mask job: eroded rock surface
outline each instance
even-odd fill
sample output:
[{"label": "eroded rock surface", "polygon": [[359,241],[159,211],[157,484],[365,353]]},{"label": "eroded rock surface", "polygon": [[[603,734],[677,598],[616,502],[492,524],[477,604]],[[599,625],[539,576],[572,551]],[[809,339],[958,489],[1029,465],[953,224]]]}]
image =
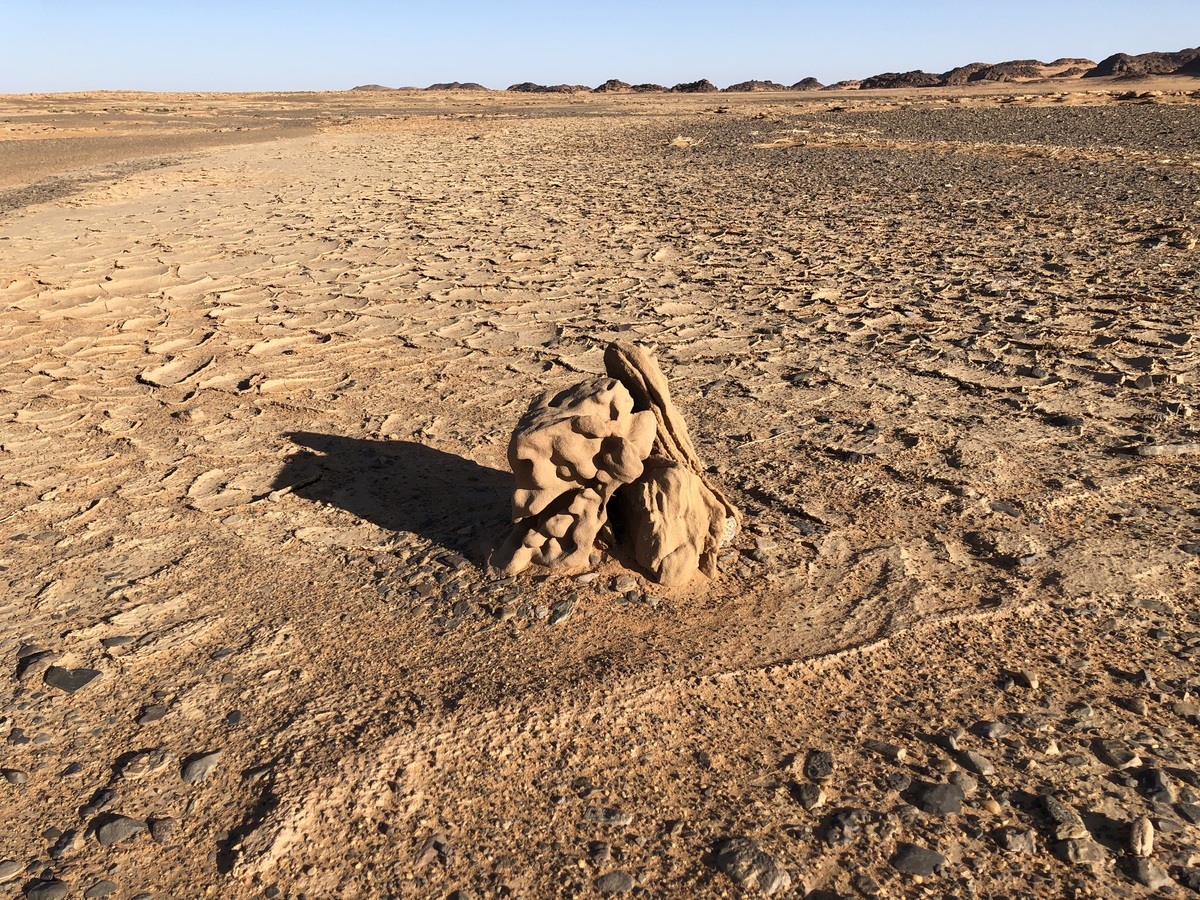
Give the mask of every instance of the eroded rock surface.
[{"label": "eroded rock surface", "polygon": [[559,570],[588,565],[596,538],[607,521],[610,501],[616,495],[615,507],[621,520],[617,530],[624,548],[659,582],[670,585],[686,583],[698,570],[713,578],[716,574],[716,553],[727,533],[736,528],[736,511],[706,479],[684,423],[670,398],[667,382],[650,353],[634,345],[615,342],[606,349],[605,366],[610,377],[594,379],[554,395],[539,397],[517,426],[509,446],[509,461],[517,481],[512,503],[514,529],[493,560],[507,573],[518,573],[534,563]]},{"label": "eroded rock surface", "polygon": [[598,378],[554,395],[540,397],[521,420],[510,441],[509,460],[517,481],[511,504],[515,527],[494,561],[507,573],[517,573],[534,563],[552,568],[567,569],[587,565],[597,535],[607,519],[606,505],[616,489],[639,478],[655,437],[655,418],[649,411],[634,412],[634,402],[628,390],[614,378]]}]

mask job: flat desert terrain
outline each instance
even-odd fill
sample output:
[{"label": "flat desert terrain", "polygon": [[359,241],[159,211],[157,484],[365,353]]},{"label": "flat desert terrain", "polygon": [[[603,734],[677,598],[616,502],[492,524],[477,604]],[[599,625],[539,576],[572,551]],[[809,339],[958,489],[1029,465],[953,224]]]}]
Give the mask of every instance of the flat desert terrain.
[{"label": "flat desert terrain", "polygon": [[[524,96],[501,93],[97,94],[0,97],[0,895],[36,898],[687,897],[1186,897],[1200,889],[1200,80],[1094,81],[1086,85],[797,94]],[[604,346],[619,338],[654,350],[705,465],[745,518],[714,579],[666,590],[606,554],[590,573],[498,575],[487,559],[510,526],[509,435],[534,396],[602,373]]]}]

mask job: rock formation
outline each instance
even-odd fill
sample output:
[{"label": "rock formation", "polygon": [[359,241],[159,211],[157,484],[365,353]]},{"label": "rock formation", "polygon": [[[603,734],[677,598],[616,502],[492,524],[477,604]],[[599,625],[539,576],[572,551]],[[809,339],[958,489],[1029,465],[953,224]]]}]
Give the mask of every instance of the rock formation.
[{"label": "rock formation", "polygon": [[425,90],[430,91],[488,91],[489,89],[479,83],[473,82],[467,82],[465,83],[456,81],[448,83],[437,83],[429,85]]},{"label": "rock formation", "polygon": [[722,89],[725,92],[751,92],[784,91],[788,90],[787,86],[768,80],[750,80],[734,84]]},{"label": "rock formation", "polygon": [[525,82],[509,86],[507,90],[512,92],[535,93],[590,93],[593,89],[586,85],[570,85],[566,84],[550,85],[543,85],[531,82]]},{"label": "rock formation", "polygon": [[608,377],[592,379],[560,393],[539,397],[515,428],[507,454],[517,482],[512,498],[513,530],[493,558],[493,563],[510,575],[536,564],[561,571],[588,566],[596,540],[612,514],[612,538],[655,580],[667,585],[684,584],[697,570],[712,578],[717,574],[717,551],[736,532],[738,512],[706,477],[679,412],[672,403],[666,380],[651,354],[635,345],[613,342],[604,353]]},{"label": "rock formation", "polygon": [[942,82],[941,75],[926,72],[918,70],[901,73],[892,72],[879,74],[863,80],[860,86],[862,90],[885,88],[919,88],[940,86]]},{"label": "rock formation", "polygon": [[654,83],[641,83],[632,86],[631,90],[635,93],[664,93],[668,91],[666,87],[662,85]]},{"label": "rock formation", "polygon": [[671,88],[671,91],[677,93],[708,93],[717,92],[718,88],[707,79],[702,79],[688,83],[680,83]]},{"label": "rock formation", "polygon": [[796,91],[804,91],[819,90],[824,87],[823,83],[811,76],[802,79],[791,86],[789,90]]},{"label": "rock formation", "polygon": [[1102,60],[1092,69],[1085,73],[1084,77],[1095,77],[1112,76],[1135,77],[1160,74],[1176,74],[1200,56],[1200,47],[1183,49],[1177,52],[1152,52],[1135,55],[1120,53],[1114,54]]},{"label": "rock formation", "polygon": [[610,79],[594,89],[594,93],[628,93],[632,91],[631,85],[618,79]]}]

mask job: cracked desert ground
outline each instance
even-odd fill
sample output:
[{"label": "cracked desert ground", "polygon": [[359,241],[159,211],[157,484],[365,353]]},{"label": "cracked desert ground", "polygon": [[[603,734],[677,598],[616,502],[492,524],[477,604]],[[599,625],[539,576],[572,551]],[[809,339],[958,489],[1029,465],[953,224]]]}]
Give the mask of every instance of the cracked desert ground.
[{"label": "cracked desert ground", "polygon": [[[1200,433],[1196,423],[1200,301],[1200,83],[1097,81],[977,92],[530,97],[501,94],[47,95],[0,98],[0,895],[37,898],[684,897],[1184,897],[1200,891]],[[486,562],[509,523],[508,436],[533,397],[601,372],[603,347],[616,338],[653,348],[708,471],[745,516],[718,578],[666,591],[606,556],[591,573],[497,575]],[[731,870],[717,848],[741,836],[761,851]]]}]

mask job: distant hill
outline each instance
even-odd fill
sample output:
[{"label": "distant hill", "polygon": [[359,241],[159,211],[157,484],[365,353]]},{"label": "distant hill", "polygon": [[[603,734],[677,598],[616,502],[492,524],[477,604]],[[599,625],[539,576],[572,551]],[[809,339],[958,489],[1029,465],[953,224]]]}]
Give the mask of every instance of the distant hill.
[{"label": "distant hill", "polygon": [[[507,91],[527,93],[712,93],[721,90],[727,92],[832,91],[959,86],[983,82],[1012,83],[1103,77],[1137,78],[1156,75],[1200,75],[1200,47],[1171,52],[1151,52],[1134,55],[1116,53],[1097,63],[1084,58],[1062,57],[1048,63],[1033,59],[1012,60],[998,63],[972,62],[939,74],[919,70],[880,73],[861,80],[845,80],[826,86],[813,77],[807,77],[788,86],[771,80],[747,80],[719,89],[707,79],[677,84],[670,88],[654,83],[632,84],[613,78],[595,88],[577,84],[540,85],[529,81],[508,86]],[[475,82],[433,83],[425,91],[489,91],[487,87]],[[372,83],[351,88],[357,92],[382,92],[418,90],[414,88],[394,88]]]},{"label": "distant hill", "polygon": [[455,81],[448,83],[438,83],[432,84],[425,90],[434,91],[488,91],[489,89],[479,83],[471,82],[464,83]]},{"label": "distant hill", "polygon": [[530,82],[525,82],[508,86],[507,91],[530,93],[565,93],[592,92],[592,88],[585,85],[570,85],[566,84],[552,85],[542,85]]},{"label": "distant hill", "polygon": [[787,86],[771,81],[750,80],[731,85],[723,89],[724,92],[762,92],[785,91],[789,89]]},{"label": "distant hill", "polygon": [[671,91],[677,93],[706,93],[717,92],[718,88],[707,79],[702,79],[698,81],[687,83],[680,83],[671,88]]},{"label": "distant hill", "polygon": [[1175,52],[1151,52],[1135,55],[1120,53],[1107,57],[1086,73],[1083,77],[1117,76],[1122,77],[1139,77],[1148,75],[1189,74],[1194,73],[1194,68],[1189,72],[1179,72],[1194,62],[1200,55],[1200,48],[1191,48]]}]

